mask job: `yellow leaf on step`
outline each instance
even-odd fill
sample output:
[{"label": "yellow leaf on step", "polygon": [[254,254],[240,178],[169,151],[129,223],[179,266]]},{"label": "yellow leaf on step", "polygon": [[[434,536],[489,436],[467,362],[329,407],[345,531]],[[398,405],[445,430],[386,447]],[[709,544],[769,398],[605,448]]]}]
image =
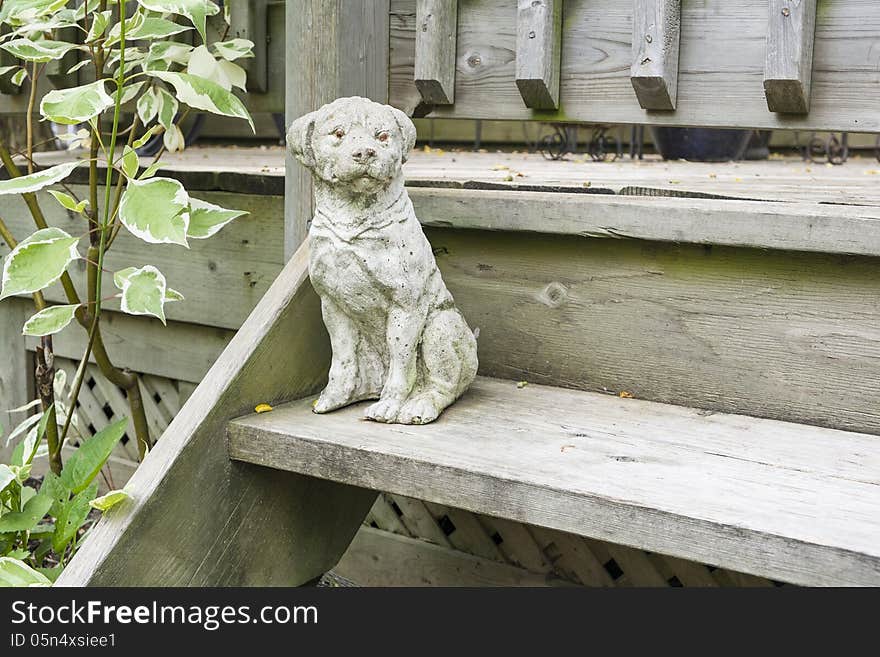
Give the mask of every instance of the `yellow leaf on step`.
[{"label": "yellow leaf on step", "polygon": [[273,408],[270,404],[262,403],[255,406],[255,413],[263,413],[268,412],[273,410]]},{"label": "yellow leaf on step", "polygon": [[625,399],[633,398],[633,393],[632,393],[628,391],[622,391],[618,394],[620,398],[627,398]]}]

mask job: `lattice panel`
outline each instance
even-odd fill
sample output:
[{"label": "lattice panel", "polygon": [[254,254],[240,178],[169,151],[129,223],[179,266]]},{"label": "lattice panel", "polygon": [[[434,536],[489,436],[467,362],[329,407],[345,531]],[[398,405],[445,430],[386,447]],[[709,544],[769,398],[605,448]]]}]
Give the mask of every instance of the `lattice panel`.
[{"label": "lattice panel", "polygon": [[[106,380],[95,365],[89,365],[80,392],[77,407],[78,418],[83,431],[91,435],[121,418],[131,416],[124,391]],[[182,406],[178,381],[144,374],[141,378],[141,394],[152,439],[158,438]],[[125,460],[135,467],[139,458],[133,426],[130,419],[128,429],[112,455]],[[77,366],[77,362],[56,357],[56,368],[66,371],[68,384],[72,384]],[[74,445],[79,441],[75,436]],[[115,482],[120,485],[125,482]]]},{"label": "lattice panel", "polygon": [[654,587],[679,586],[770,586],[779,584],[766,579],[619,545],[580,537],[575,535],[487,516],[388,493],[380,495],[367,517],[366,524],[379,529],[424,540],[473,555],[523,568],[534,573],[551,574],[573,583],[588,586],[650,586]]}]

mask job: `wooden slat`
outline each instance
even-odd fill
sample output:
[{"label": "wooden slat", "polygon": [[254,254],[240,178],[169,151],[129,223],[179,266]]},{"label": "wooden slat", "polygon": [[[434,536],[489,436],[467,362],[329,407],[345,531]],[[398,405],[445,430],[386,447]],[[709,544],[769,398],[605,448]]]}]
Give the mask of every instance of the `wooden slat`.
[{"label": "wooden slat", "polygon": [[[4,429],[2,435],[7,436],[13,427],[25,419],[27,411],[9,415],[8,410],[20,407],[28,402],[27,383],[33,361],[31,356],[26,351],[24,338],[21,333],[23,325],[29,316],[35,312],[32,301],[12,298],[3,301],[0,307],[0,343],[3,347],[2,363],[0,363],[0,424]],[[0,440],[0,463],[11,451],[4,447],[6,442],[5,437]]]},{"label": "wooden slat", "polygon": [[550,574],[531,572],[525,569],[493,561],[415,539],[397,535],[370,528],[361,528],[334,571],[362,586],[571,586],[572,584]]},{"label": "wooden slat", "polygon": [[794,250],[879,256],[880,252],[880,208],[828,206],[799,203],[785,204],[745,201],[715,201],[707,199],[658,198],[546,192],[487,190],[477,193],[469,189],[412,188],[410,194],[418,217],[425,226],[504,231],[524,231],[596,238],[631,239],[782,250]]},{"label": "wooden slat", "polygon": [[446,411],[439,422],[423,427],[383,425],[361,421],[362,404],[320,417],[311,412],[311,398],[287,404],[268,413],[243,417],[228,424],[229,454],[235,459],[373,489],[386,490],[450,506],[553,528],[620,544],[803,584],[880,584],[880,550],[876,540],[880,526],[880,442],[876,437],[739,416],[709,415],[691,409],[534,385],[519,389],[513,381],[478,379],[469,393]]},{"label": "wooden slat", "polygon": [[764,88],[768,108],[771,112],[805,114],[810,111],[810,102],[817,4],[817,0],[770,0],[764,71]]},{"label": "wooden slat", "polygon": [[[135,317],[116,312],[109,311],[102,314],[102,335],[108,352],[116,365],[141,373],[147,373],[171,379],[197,383],[201,381],[213,363],[234,335],[233,331],[219,328],[169,321],[165,327],[158,320],[142,317]],[[79,326],[71,326],[54,336],[53,346],[57,355],[79,361],[84,355],[87,335]],[[32,338],[26,338],[27,348],[33,350],[38,340]]]},{"label": "wooden slat", "polygon": [[559,85],[562,26],[562,0],[518,0],[517,10],[516,65],[516,83],[523,101],[527,107],[535,109],[554,110],[559,107]]},{"label": "wooden slat", "polygon": [[[110,585],[292,585],[310,581],[334,566],[350,542],[375,499],[375,493],[363,489],[230,462],[222,447],[224,428],[229,419],[263,402],[275,403],[284,394],[311,395],[325,382],[330,346],[320,316],[319,300],[308,282],[308,250],[305,244],[295,255],[129,482],[131,500],[107,513],[93,529],[58,581],[61,586]],[[192,513],[200,500],[210,500],[211,513]]]},{"label": "wooden slat", "polygon": [[458,0],[416,0],[416,24],[414,70],[414,82],[424,102],[433,105],[450,105],[454,102],[456,75],[456,65],[458,6]]},{"label": "wooden slat", "polygon": [[[767,0],[744,0],[737,2],[683,2],[676,112],[645,112],[634,97],[630,76],[632,60],[632,3],[619,0],[572,0],[565,3],[561,63],[561,95],[564,101],[559,111],[535,111],[524,106],[515,83],[516,4],[510,0],[481,0],[460,4],[458,50],[462,55],[456,81],[455,105],[436,105],[427,117],[516,120],[537,119],[552,121],[754,128],[880,132],[880,87],[876,83],[876,36],[880,31],[880,7],[875,0],[852,0],[823,3],[816,25],[810,113],[802,116],[769,112],[762,84],[768,19]],[[412,111],[416,0],[391,0],[391,104]]]},{"label": "wooden slat", "polygon": [[676,106],[678,79],[679,45],[681,26],[681,0],[633,0],[633,57],[630,78],[641,108],[648,110],[674,110]]}]

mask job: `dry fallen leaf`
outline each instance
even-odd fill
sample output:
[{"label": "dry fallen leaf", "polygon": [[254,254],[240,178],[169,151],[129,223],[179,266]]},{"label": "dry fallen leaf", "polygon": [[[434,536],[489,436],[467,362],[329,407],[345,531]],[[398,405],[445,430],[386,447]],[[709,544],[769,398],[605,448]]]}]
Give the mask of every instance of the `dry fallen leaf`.
[{"label": "dry fallen leaf", "polygon": [[525,381],[520,381],[516,384],[516,388],[521,389],[527,386],[529,382]]},{"label": "dry fallen leaf", "polygon": [[[257,405],[254,409],[256,413],[263,413],[268,412],[273,410],[273,408],[270,404],[262,403]],[[317,400],[314,402],[317,403]]]},{"label": "dry fallen leaf", "polygon": [[880,169],[870,169],[865,171],[866,176],[867,175],[880,175]]},{"label": "dry fallen leaf", "polygon": [[567,449],[575,449],[577,445],[566,444],[568,445],[564,445],[560,448],[560,452],[564,453]]},{"label": "dry fallen leaf", "polygon": [[496,171],[509,170],[510,168],[509,166],[501,164],[499,164],[492,167],[491,170]]},{"label": "dry fallen leaf", "polygon": [[590,181],[586,181],[582,183],[583,188],[584,187],[587,188],[591,187],[591,183]]},{"label": "dry fallen leaf", "polygon": [[625,399],[633,398],[633,393],[632,393],[628,391],[623,391],[619,392],[619,397],[622,398],[627,398]]},{"label": "dry fallen leaf", "polygon": [[508,175],[503,178],[503,179],[505,182],[509,182],[513,181],[513,177],[512,175]]}]

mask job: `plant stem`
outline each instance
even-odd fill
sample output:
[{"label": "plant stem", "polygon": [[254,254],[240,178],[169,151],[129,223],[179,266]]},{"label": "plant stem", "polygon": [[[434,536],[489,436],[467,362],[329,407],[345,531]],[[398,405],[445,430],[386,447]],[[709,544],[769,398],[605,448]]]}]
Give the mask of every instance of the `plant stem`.
[{"label": "plant stem", "polygon": [[43,411],[49,414],[46,426],[46,436],[49,454],[50,471],[59,476],[63,467],[55,408],[54,388],[54,355],[52,349],[52,341],[50,336],[45,336],[41,339],[41,343],[36,349],[37,364],[35,374],[37,388]]},{"label": "plant stem", "polygon": [[35,61],[32,65],[32,70],[26,119],[27,165],[29,174],[33,174],[33,116],[35,104],[38,80],[37,64]]}]

